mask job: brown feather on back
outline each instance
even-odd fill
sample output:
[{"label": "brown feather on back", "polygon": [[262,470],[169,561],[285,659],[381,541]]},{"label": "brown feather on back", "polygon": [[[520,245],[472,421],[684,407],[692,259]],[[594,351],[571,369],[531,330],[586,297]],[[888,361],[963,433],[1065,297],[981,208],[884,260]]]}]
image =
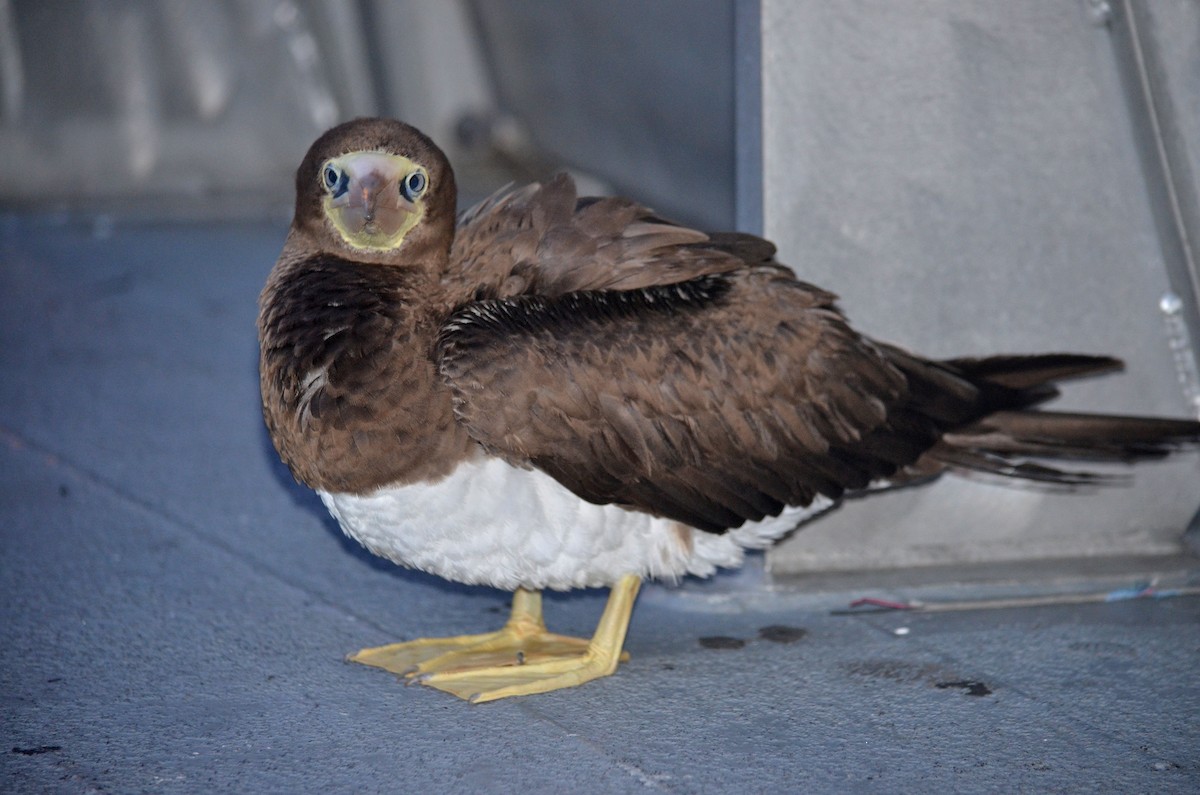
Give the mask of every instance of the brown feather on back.
[{"label": "brown feather on back", "polygon": [[[682,281],[708,274],[729,272],[747,265],[734,246],[710,239],[707,234],[662,220],[640,205],[622,198],[577,199],[574,183],[568,175],[560,174],[544,184],[500,192],[462,214],[443,283],[459,297],[505,298],[527,293],[558,295],[581,290],[628,290]],[[762,256],[761,246],[753,254]]]}]

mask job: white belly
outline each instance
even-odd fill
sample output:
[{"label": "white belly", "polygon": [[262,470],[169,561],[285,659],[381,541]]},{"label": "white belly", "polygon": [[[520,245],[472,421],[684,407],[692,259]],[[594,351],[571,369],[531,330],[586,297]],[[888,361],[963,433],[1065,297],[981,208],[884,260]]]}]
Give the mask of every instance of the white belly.
[{"label": "white belly", "polygon": [[510,591],[516,588],[563,590],[582,587],[609,586],[625,574],[674,580],[686,574],[709,576],[719,567],[740,566],[744,548],[764,547],[804,519],[829,507],[828,501],[715,536],[671,521],[609,505],[601,506],[583,501],[545,473],[513,467],[496,458],[481,458],[458,467],[452,474],[436,483],[386,487],[365,495],[318,492],[345,532],[378,556],[458,582],[489,585]]}]

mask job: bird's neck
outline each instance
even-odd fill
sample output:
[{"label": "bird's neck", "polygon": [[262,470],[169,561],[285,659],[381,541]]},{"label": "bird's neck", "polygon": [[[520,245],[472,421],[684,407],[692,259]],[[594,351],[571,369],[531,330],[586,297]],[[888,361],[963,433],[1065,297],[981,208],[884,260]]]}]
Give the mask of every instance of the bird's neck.
[{"label": "bird's neck", "polygon": [[432,355],[437,330],[449,309],[438,301],[436,281],[429,268],[364,264],[324,255],[277,265],[262,296],[259,322],[264,415],[277,448],[297,479],[319,490],[361,493],[389,484],[418,481],[445,475],[468,454],[470,440],[455,421],[449,394],[438,373]]}]

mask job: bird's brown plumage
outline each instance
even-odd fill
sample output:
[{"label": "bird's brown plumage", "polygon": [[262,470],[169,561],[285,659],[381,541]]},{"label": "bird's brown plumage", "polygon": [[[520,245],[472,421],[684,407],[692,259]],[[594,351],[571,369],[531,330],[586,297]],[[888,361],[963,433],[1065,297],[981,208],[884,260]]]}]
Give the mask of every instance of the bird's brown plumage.
[{"label": "bird's brown plumage", "polygon": [[[1024,455],[1137,459],[1164,454],[1172,445],[1200,439],[1198,423],[1050,414],[1029,408],[1053,395],[1052,380],[1119,367],[1113,358],[1068,355],[929,361],[859,335],[847,323],[831,294],[798,280],[775,260],[771,244],[748,235],[710,235],[668,222],[623,198],[579,199],[568,176],[498,194],[454,221],[454,176],[444,156],[426,137],[399,122],[362,120],[335,128],[316,142],[297,173],[296,217],[285,249],[262,294],[260,319],[264,413],[274,442],[297,478],[318,489],[353,493],[440,477],[481,449],[520,467],[539,467],[587,501],[616,503],[715,532],[778,513],[782,508],[959,467],[1072,484],[1089,477],[1023,461]],[[363,150],[403,154],[429,169],[428,214],[394,252],[358,253],[339,239],[321,213],[318,169],[327,157]]]}]

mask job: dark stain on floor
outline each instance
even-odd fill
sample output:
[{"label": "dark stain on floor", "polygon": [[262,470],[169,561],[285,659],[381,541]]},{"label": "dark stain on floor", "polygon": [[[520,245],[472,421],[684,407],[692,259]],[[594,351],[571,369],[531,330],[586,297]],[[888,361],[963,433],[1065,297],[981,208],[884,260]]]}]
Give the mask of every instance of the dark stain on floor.
[{"label": "dark stain on floor", "polygon": [[802,628],[783,625],[771,625],[760,628],[758,631],[759,637],[770,642],[786,644],[794,643],[807,635],[807,630]]},{"label": "dark stain on floor", "polygon": [[29,756],[38,755],[60,751],[62,750],[62,746],[52,745],[45,745],[36,747],[24,748],[16,747],[12,748],[11,753]]},{"label": "dark stain on floor", "polygon": [[962,689],[965,695],[979,697],[990,695],[992,692],[984,683],[974,680],[960,680],[954,681],[935,682],[935,686],[940,689]]}]

